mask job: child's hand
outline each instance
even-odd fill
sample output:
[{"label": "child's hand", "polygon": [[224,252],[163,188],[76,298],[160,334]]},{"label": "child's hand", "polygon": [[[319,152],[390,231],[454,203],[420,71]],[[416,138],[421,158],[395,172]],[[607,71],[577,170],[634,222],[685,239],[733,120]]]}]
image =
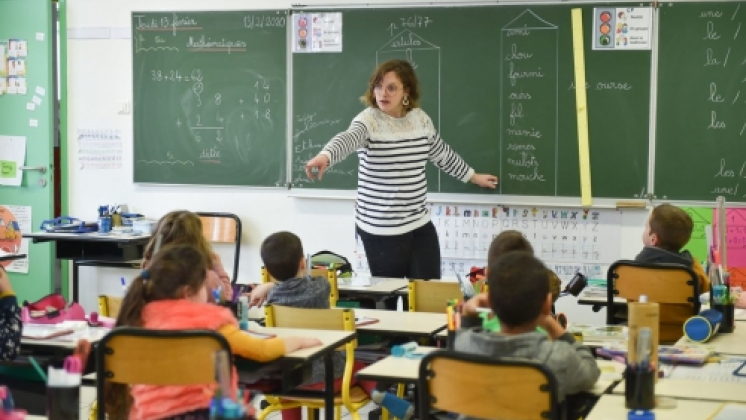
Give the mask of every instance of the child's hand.
[{"label": "child's hand", "polygon": [[486,293],[481,293],[468,300],[463,306],[462,311],[462,315],[469,316],[474,316],[478,314],[477,309],[480,308],[490,308],[488,296]]},{"label": "child's hand", "polygon": [[249,307],[260,306],[266,301],[268,295],[271,290],[275,285],[275,283],[271,282],[267,283],[261,284],[255,287],[250,294]]},{"label": "child's hand", "polygon": [[558,338],[565,333],[565,330],[550,313],[542,319],[539,323],[539,327],[543,329],[554,339]]},{"label": "child's hand", "polygon": [[323,345],[322,341],[319,340],[319,339],[307,337],[303,337],[302,339],[301,337],[301,347],[299,348],[308,348],[315,347]]}]

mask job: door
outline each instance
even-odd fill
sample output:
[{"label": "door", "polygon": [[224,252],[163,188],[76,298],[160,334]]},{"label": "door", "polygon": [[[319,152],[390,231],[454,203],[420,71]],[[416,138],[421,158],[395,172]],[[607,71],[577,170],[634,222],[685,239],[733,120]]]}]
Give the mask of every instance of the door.
[{"label": "door", "polygon": [[[0,249],[7,252],[27,250],[28,260],[8,267],[11,282],[19,300],[35,300],[51,292],[53,288],[53,246],[49,243],[23,244],[15,228],[37,230],[43,220],[52,218],[54,213],[54,171],[53,162],[55,139],[55,124],[56,88],[54,83],[55,65],[53,54],[56,36],[53,24],[53,4],[51,0],[0,0],[0,93],[0,163],[3,167],[0,177]],[[25,141],[25,157],[21,163],[19,155]],[[17,178],[21,174],[20,186],[11,185]]]}]

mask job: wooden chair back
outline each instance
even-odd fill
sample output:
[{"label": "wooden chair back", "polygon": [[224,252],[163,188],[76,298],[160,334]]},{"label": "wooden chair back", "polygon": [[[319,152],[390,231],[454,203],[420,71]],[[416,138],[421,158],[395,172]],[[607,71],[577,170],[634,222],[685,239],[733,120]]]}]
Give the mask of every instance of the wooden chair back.
[{"label": "wooden chair back", "polygon": [[422,413],[430,413],[432,409],[455,413],[473,418],[490,419],[553,419],[558,420],[562,417],[559,402],[557,379],[548,368],[537,362],[519,359],[501,359],[479,355],[449,351],[439,351],[428,354],[420,363],[419,388],[421,393],[420,404],[421,417],[426,418]]},{"label": "wooden chair back", "polygon": [[[230,354],[230,347],[226,339],[217,332],[209,330],[158,330],[130,327],[119,327],[114,329],[99,342],[96,349],[97,375],[97,401],[104,401],[105,382],[111,382],[132,385],[136,384],[149,385],[183,385],[210,384],[216,382],[214,356],[216,352],[223,350]],[[101,409],[97,411],[99,420],[105,420],[105,410]]]},{"label": "wooden chair back", "polygon": [[209,212],[195,212],[200,217],[202,224],[204,237],[210,242],[215,243],[234,244],[233,270],[231,282],[235,284],[237,279],[240,256],[242,228],[242,224],[240,218],[236,215],[231,213]]},{"label": "wooden chair back", "polygon": [[355,330],[354,312],[349,309],[316,309],[298,308],[275,305],[267,305],[265,308],[265,322],[267,327],[292,328],[318,330],[335,330],[350,331]]},{"label": "wooden chair back", "polygon": [[330,285],[330,295],[329,299],[331,308],[336,307],[336,304],[339,297],[338,282],[336,270],[332,269],[320,268],[315,268],[311,270],[311,277],[324,277],[329,281]]},{"label": "wooden chair back", "polygon": [[464,296],[459,283],[455,282],[447,282],[434,280],[430,281],[422,280],[410,280],[408,288],[409,311],[414,312],[430,312],[439,313],[444,312],[448,301],[456,299],[463,300]]},{"label": "wooden chair back", "polygon": [[[649,302],[654,302],[662,304],[686,304],[691,306],[693,316],[700,312],[699,293],[699,284],[697,276],[692,269],[680,264],[646,263],[624,260],[620,260],[611,265],[607,274],[607,308],[613,308],[613,297],[621,297],[631,301],[638,301],[641,294],[646,295]],[[614,312],[607,310],[607,324],[615,323]]]}]

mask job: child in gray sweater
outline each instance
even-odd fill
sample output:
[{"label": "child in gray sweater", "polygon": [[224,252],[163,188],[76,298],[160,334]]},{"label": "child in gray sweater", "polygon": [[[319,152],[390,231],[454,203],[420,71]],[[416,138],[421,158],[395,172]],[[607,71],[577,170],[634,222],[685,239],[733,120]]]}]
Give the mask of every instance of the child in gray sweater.
[{"label": "child in gray sweater", "polygon": [[[546,274],[548,269],[529,252],[514,251],[503,255],[490,264],[488,272],[488,293],[477,296],[464,305],[463,314],[467,316],[475,316],[477,307],[490,307],[501,323],[501,333],[493,333],[474,328],[460,331],[456,337],[455,350],[497,357],[523,358],[541,362],[553,372],[558,382],[560,403],[568,395],[590,390],[599,378],[600,371],[592,353],[587,347],[575,342],[574,337],[565,331],[551,315],[552,296]],[[536,331],[537,326],[543,328],[547,333]]]},{"label": "child in gray sweater", "polygon": [[[261,256],[266,270],[277,282],[271,287],[267,296],[266,304],[309,309],[330,309],[329,301],[331,286],[326,278],[308,276],[301,241],[295,234],[288,232],[277,232],[266,238],[261,245]],[[403,420],[407,420],[413,415],[413,409],[410,403],[385,391],[387,385],[379,385],[370,381],[358,381],[357,384],[369,394],[372,400],[389,410],[394,416]],[[319,390],[324,388],[325,370],[323,361],[319,360],[313,363],[311,377],[302,388]],[[335,392],[339,392],[342,384],[341,377],[343,376],[346,359],[345,353],[341,351],[334,354],[333,359],[335,382]],[[299,408],[282,410],[282,420],[301,420],[301,412]],[[365,366],[359,362],[355,362],[353,374]]]}]

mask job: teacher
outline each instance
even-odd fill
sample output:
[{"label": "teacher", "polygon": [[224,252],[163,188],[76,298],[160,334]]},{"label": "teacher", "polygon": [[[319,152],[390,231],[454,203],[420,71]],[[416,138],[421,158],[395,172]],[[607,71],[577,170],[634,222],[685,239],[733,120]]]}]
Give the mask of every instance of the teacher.
[{"label": "teacher", "polygon": [[464,182],[468,181],[486,188],[495,188],[498,180],[496,176],[477,173],[441,139],[430,118],[418,105],[420,94],[416,75],[411,65],[404,60],[391,60],[380,65],[371,76],[367,91],[361,100],[368,107],[355,117],[347,130],[335,136],[318,155],[307,162],[305,168],[308,177],[313,180],[316,174],[320,181],[327,167],[343,160],[356,149],[360,158],[356,207],[356,230],[362,241],[372,276],[417,279],[439,279],[441,275],[440,249],[436,230],[430,219],[426,204],[427,183],[425,169],[428,160],[448,174]]}]

